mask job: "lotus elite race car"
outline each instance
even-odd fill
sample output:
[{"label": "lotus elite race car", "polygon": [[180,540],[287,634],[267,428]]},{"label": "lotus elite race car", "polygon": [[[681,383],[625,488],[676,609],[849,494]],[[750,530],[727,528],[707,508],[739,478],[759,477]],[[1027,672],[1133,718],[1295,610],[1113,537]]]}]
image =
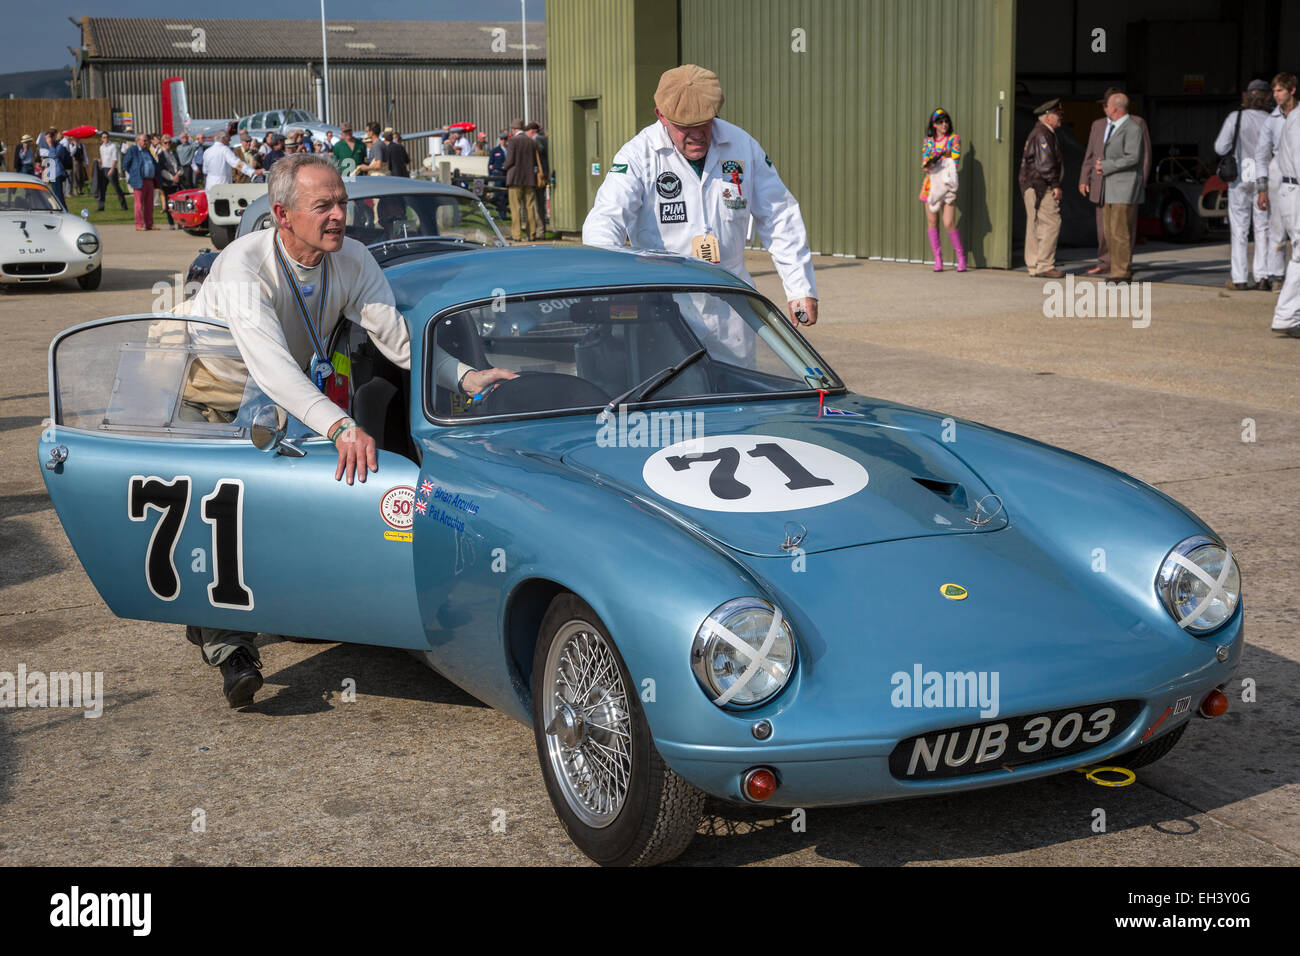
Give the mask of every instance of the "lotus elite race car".
[{"label": "lotus elite race car", "polygon": [[[602,864],[656,864],[681,854],[697,830],[705,797],[788,808],[865,803],[1004,785],[1100,764],[1134,768],[1166,754],[1196,715],[1219,715],[1243,646],[1239,569],[1224,543],[1201,519],[1156,489],[1095,462],[1011,433],[852,393],[771,302],[720,268],[664,254],[540,247],[451,252],[386,268],[412,336],[409,383],[364,339],[340,333],[354,417],[380,444],[378,473],[353,486],[335,480],[335,449],[274,408],[248,378],[222,323],[195,317],[122,316],[67,329],[50,347],[52,422],[37,448],[49,492],[71,543],[105,601],[117,616],[410,649],[475,697],[532,726],[543,776],[558,818],[581,851]],[[483,394],[461,394],[452,360],[519,373]]]},{"label": "lotus elite race car", "polygon": [[88,212],[78,216],[67,211],[44,182],[35,176],[0,170],[0,285],[39,283],[75,278],[81,289],[96,290],[102,281],[102,244],[97,228],[88,222]]}]

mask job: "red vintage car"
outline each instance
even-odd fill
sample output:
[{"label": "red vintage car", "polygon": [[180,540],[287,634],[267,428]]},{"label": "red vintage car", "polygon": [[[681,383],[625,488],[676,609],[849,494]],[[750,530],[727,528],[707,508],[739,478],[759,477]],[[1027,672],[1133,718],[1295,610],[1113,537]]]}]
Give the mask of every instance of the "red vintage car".
[{"label": "red vintage car", "polygon": [[197,235],[206,235],[208,228],[208,203],[205,189],[192,189],[175,192],[167,200],[167,208],[178,225],[187,232]]}]

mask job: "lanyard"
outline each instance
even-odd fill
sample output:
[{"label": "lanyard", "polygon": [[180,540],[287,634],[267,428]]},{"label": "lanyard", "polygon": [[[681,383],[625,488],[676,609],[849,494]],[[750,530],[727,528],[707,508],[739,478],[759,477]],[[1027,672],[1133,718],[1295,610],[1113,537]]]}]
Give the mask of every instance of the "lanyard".
[{"label": "lanyard", "polygon": [[289,283],[313,347],[315,354],[310,366],[313,380],[318,388],[323,388],[328,377],[333,372],[333,368],[326,355],[320,336],[323,331],[322,317],[328,290],[329,270],[327,253],[323,258],[322,273],[315,325],[311,320],[305,296],[291,267],[277,234],[274,241],[276,257]]}]

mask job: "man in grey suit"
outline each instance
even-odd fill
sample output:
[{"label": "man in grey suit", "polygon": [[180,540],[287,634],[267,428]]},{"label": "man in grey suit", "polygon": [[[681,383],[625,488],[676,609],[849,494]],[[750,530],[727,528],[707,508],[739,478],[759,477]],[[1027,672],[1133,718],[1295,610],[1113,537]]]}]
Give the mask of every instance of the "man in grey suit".
[{"label": "man in grey suit", "polygon": [[[1098,244],[1097,265],[1086,270],[1085,274],[1093,275],[1110,272],[1110,254],[1104,231],[1104,199],[1103,176],[1096,171],[1096,161],[1102,157],[1105,135],[1111,121],[1104,116],[1094,121],[1091,127],[1085,155],[1080,171],[1079,192],[1094,204]],[[1151,139],[1146,123],[1141,117],[1130,114],[1129,122],[1136,124],[1141,131],[1144,145],[1143,172],[1143,182],[1149,182],[1152,163]],[[1136,245],[1137,205],[1132,208],[1129,222],[1130,250]],[[1099,102],[1104,108],[1111,96],[1123,91],[1116,87],[1109,87]]]},{"label": "man in grey suit", "polygon": [[1110,281],[1126,282],[1132,279],[1131,261],[1132,245],[1129,229],[1129,220],[1145,197],[1144,158],[1146,151],[1141,132],[1128,116],[1128,98],[1122,93],[1114,93],[1107,101],[1106,112],[1109,123],[1104,135],[1103,156],[1095,161],[1094,169],[1104,177],[1104,233],[1111,256]]}]

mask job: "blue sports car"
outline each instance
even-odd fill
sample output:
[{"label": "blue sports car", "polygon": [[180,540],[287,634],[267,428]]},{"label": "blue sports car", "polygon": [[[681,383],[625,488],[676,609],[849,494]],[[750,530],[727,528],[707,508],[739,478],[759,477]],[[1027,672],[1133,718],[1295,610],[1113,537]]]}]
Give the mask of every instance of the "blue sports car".
[{"label": "blue sports car", "polygon": [[[706,796],[784,808],[856,804],[1002,785],[1079,768],[1143,766],[1170,751],[1194,715],[1218,716],[1244,644],[1239,569],[1225,544],[1196,515],[1152,487],[1091,460],[1003,431],[852,393],[772,303],[732,276],[705,263],[663,254],[539,247],[455,252],[390,265],[386,272],[412,333],[412,372],[402,374],[347,322],[334,338],[336,378],[359,423],[380,441],[379,472],[354,487],[336,481],[334,448],[276,409],[255,386],[222,322],[153,314],[106,319],[62,332],[50,349],[52,421],[38,448],[49,492],[79,560],[118,616],[406,648],[476,697],[533,726],[542,773],[557,815],[579,849],[601,864],[653,864],[678,856],[695,835]],[[437,371],[448,359],[520,373],[484,394],[458,394]]]}]

